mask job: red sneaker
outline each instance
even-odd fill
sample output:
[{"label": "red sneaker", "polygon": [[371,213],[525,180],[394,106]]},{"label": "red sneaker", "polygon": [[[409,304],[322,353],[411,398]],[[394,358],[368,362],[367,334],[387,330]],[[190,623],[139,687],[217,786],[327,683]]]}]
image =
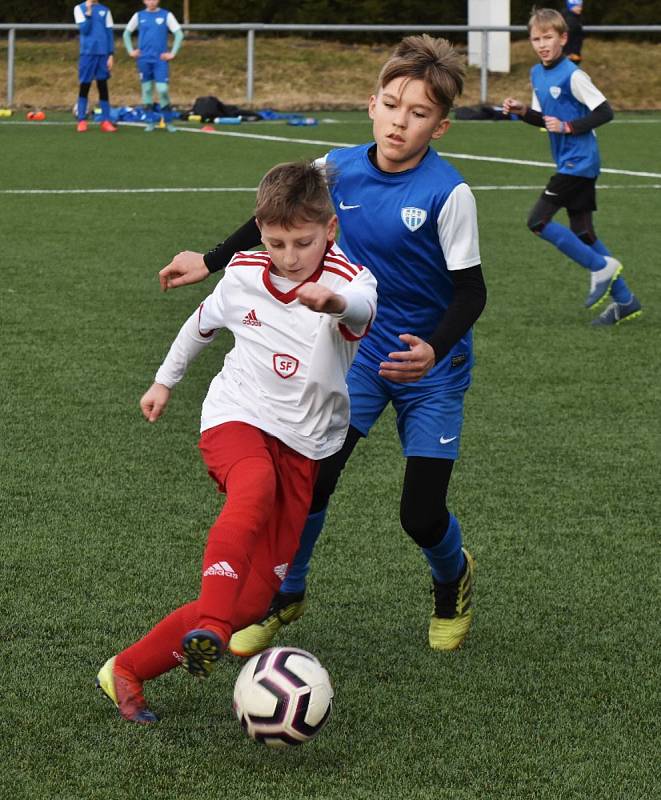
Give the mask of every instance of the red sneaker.
[{"label": "red sneaker", "polygon": [[100,130],[103,132],[115,132],[119,129],[109,121],[105,120],[100,123]]},{"label": "red sneaker", "polygon": [[77,125],[77,129],[76,127],[77,132],[87,132],[88,128],[88,124],[86,120],[80,120]]},{"label": "red sneaker", "polygon": [[143,683],[130,671],[115,664],[115,656],[106,662],[99,672],[96,678],[96,685],[117,707],[121,716],[125,719],[140,724],[149,724],[159,721],[157,716],[147,706],[143,693]]}]

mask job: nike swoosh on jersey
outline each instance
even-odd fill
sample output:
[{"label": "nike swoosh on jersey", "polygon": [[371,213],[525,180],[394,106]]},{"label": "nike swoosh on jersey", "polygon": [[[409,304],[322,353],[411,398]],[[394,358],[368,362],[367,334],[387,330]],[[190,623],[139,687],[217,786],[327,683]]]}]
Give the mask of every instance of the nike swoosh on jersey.
[{"label": "nike swoosh on jersey", "polygon": [[340,201],[339,208],[342,210],[349,210],[357,208],[361,207],[360,206],[360,204],[354,205],[347,205],[343,202],[345,201]]},{"label": "nike swoosh on jersey", "polygon": [[441,436],[439,440],[441,445],[447,444],[453,441],[457,438],[457,436],[449,437],[447,438],[443,436]]}]

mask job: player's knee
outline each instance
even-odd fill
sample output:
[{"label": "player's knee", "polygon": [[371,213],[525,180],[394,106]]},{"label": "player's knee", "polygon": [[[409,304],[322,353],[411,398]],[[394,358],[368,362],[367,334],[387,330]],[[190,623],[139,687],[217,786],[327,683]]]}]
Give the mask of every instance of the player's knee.
[{"label": "player's knee", "polygon": [[536,214],[531,214],[527,220],[527,226],[530,231],[534,234],[540,236],[549,220],[546,218],[541,217]]},{"label": "player's knee", "polygon": [[315,484],[312,500],[309,513],[314,514],[324,510],[328,505],[331,497],[335,490],[339,478],[339,474],[331,473],[325,474],[321,470],[319,476]]},{"label": "player's knee", "polygon": [[447,529],[449,521],[449,513],[446,507],[427,510],[404,503],[400,507],[400,520],[402,527],[409,537],[421,548],[428,548],[438,544],[442,535]]}]

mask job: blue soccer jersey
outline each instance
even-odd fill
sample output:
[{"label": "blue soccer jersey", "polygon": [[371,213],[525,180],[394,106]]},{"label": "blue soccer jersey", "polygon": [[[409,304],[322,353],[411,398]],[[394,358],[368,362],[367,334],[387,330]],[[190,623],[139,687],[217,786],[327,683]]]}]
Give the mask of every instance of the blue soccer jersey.
[{"label": "blue soccer jersey", "polygon": [[145,10],[136,13],[132,16],[127,25],[127,30],[132,33],[138,29],[138,42],[137,47],[141,52],[140,58],[148,60],[158,60],[162,54],[168,51],[168,32],[174,33],[181,28],[173,13],[165,9],[160,8],[152,12]]},{"label": "blue soccer jersey", "polygon": [[110,9],[100,4],[93,5],[89,17],[85,13],[87,6],[83,3],[74,7],[74,20],[80,29],[80,55],[85,56],[89,55],[106,56],[114,53],[113,21]]},{"label": "blue soccer jersey", "polygon": [[[371,331],[361,344],[356,361],[378,371],[379,362],[387,360],[390,352],[407,350],[398,334],[409,333],[428,341],[453,298],[454,286],[449,272],[478,265],[480,260],[475,201],[462,176],[430,148],[416,167],[397,174],[380,171],[369,159],[370,144],[332,151],[325,157],[330,173],[330,189],[339,219],[342,245],[351,260],[366,265],[377,278],[379,303],[377,316]],[[425,385],[465,384],[472,364],[472,334],[470,330],[453,348],[416,386],[424,390]]]},{"label": "blue soccer jersey", "polygon": [[[533,67],[530,74],[533,93],[532,108],[546,116],[552,116],[566,122],[582,118],[606,100],[602,93],[594,86],[588,75],[567,58],[563,58],[551,68],[538,64]],[[600,158],[596,135],[593,130],[583,134],[573,135],[549,133],[551,151],[559,173],[596,179],[600,170]]]}]

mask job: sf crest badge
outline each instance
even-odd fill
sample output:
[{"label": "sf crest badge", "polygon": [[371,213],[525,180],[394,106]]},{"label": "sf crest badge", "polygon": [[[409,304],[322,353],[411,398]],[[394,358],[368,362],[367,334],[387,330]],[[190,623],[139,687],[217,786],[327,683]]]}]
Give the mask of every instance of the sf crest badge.
[{"label": "sf crest badge", "polygon": [[426,220],[427,216],[426,210],[415,207],[406,207],[401,209],[401,218],[403,222],[410,231],[414,232],[422,226]]},{"label": "sf crest badge", "polygon": [[297,372],[300,362],[296,357],[286,354],[278,353],[273,355],[273,366],[275,371],[280,377],[284,379],[292,377]]}]

